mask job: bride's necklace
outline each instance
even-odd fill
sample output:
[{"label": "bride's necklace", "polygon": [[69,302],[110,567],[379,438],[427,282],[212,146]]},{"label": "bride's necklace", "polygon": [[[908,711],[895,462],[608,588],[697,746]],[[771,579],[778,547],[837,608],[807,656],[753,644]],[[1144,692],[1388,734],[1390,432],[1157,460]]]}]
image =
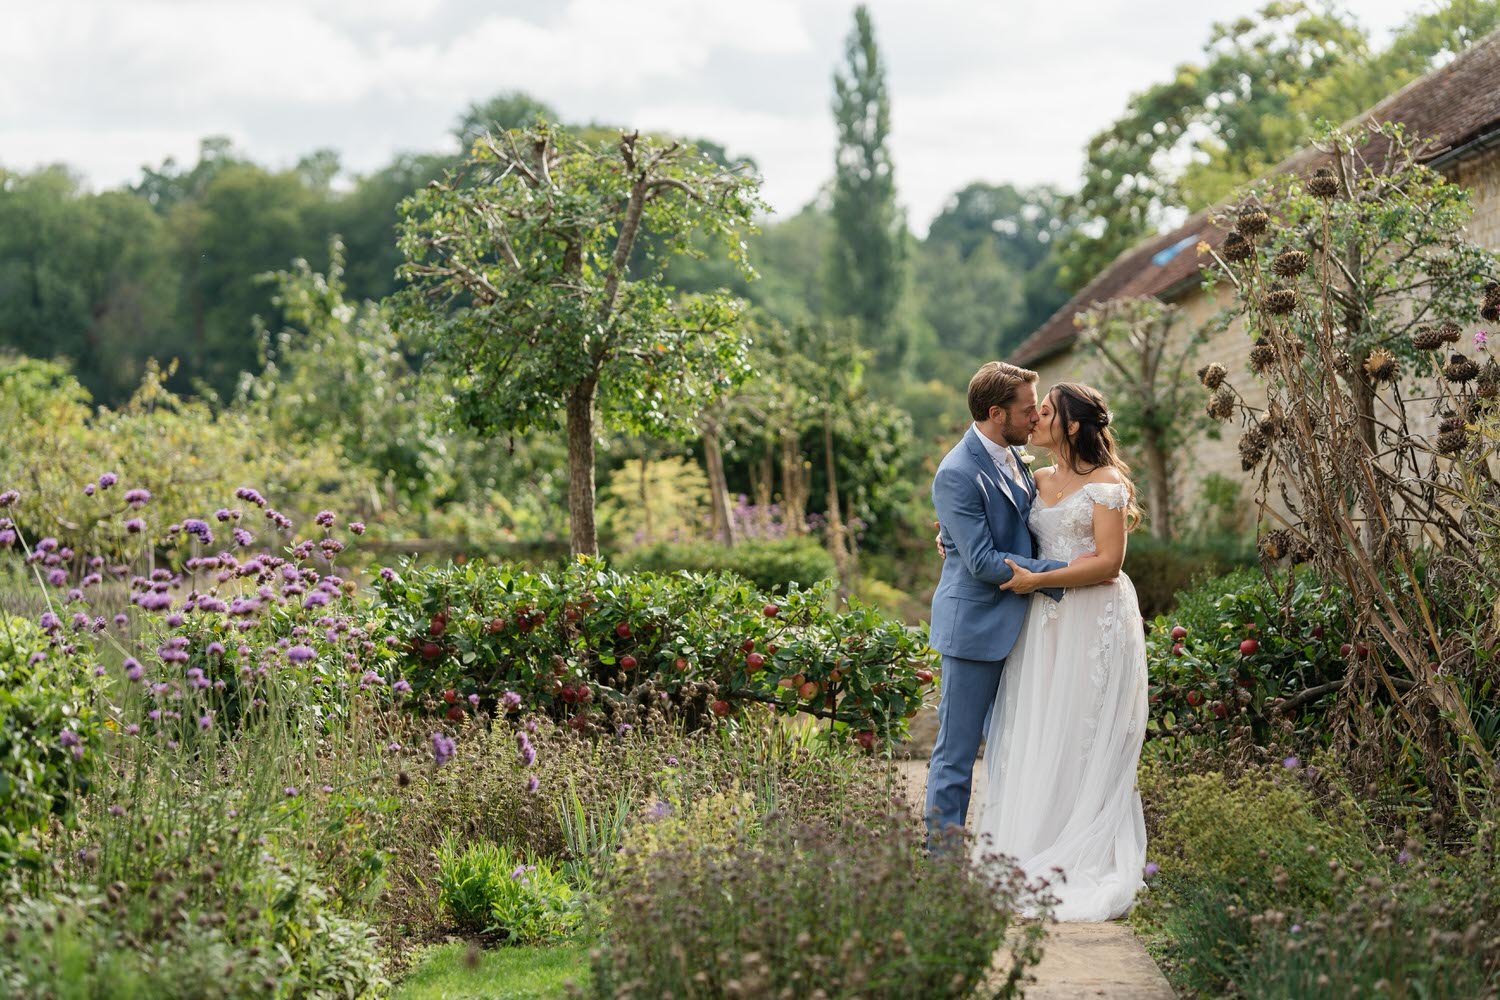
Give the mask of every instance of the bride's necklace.
[{"label": "bride's necklace", "polygon": [[1054,466],[1054,470],[1048,483],[1048,487],[1051,494],[1050,504],[1055,505],[1075,486],[1084,481],[1097,467],[1082,475],[1074,474],[1070,480],[1061,486],[1057,485],[1060,476],[1059,471],[1061,466]]}]

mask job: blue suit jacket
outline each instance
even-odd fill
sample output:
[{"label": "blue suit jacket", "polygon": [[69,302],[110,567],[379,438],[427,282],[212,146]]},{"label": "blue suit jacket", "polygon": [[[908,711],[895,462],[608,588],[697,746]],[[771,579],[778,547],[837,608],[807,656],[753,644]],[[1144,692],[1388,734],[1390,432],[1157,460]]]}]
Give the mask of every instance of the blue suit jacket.
[{"label": "blue suit jacket", "polygon": [[[1026,520],[1037,491],[1027,472],[1023,489],[999,481],[1000,474],[973,427],[943,459],[933,481],[932,498],[941,525],[940,536],[947,554],[932,602],[929,644],[940,653],[967,659],[995,661],[1006,659],[1017,638],[1032,597],[998,590],[1013,574],[1005,559],[1036,573],[1066,566],[1062,561],[1034,558],[1034,541]],[[1063,590],[1050,588],[1037,592],[1059,600]],[[1026,468],[1017,453],[1017,468]]]}]

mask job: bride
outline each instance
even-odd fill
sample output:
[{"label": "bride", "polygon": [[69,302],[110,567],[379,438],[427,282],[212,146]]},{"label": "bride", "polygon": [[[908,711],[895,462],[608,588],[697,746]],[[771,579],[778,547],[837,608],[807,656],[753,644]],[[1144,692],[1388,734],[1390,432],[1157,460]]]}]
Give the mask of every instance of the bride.
[{"label": "bride", "polygon": [[1052,452],[1056,464],[1035,473],[1038,495],[1028,517],[1042,557],[1070,563],[1078,556],[1095,555],[1063,568],[1036,574],[1013,564],[1014,577],[1000,587],[1024,594],[1051,587],[1067,588],[1062,601],[1034,600],[1004,670],[986,738],[987,790],[976,824],[976,854],[999,852],[1012,857],[1027,875],[1052,877],[1059,921],[1111,920],[1128,912],[1143,881],[1145,826],[1135,779],[1147,718],[1147,674],[1142,620],[1133,584],[1120,572],[1128,531],[1139,519],[1127,466],[1118,456],[1104,399],[1095,389],[1072,382],[1053,386],[1039,408],[1039,420],[1029,443]]}]

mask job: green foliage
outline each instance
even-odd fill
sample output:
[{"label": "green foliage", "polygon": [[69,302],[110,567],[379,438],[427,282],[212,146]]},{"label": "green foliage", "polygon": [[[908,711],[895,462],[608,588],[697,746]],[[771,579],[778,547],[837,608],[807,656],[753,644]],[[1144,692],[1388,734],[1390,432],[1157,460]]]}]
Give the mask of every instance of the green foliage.
[{"label": "green foliage", "polygon": [[[0,611],[0,864],[37,863],[40,857],[30,833],[50,815],[67,817],[72,811],[72,795],[88,787],[99,752],[103,728],[93,702],[98,683],[85,657],[72,655],[54,647],[33,621]],[[64,731],[77,739],[76,748],[64,743]]]},{"label": "green foliage", "polygon": [[926,682],[916,675],[931,659],[920,638],[868,608],[830,612],[826,586],[770,598],[737,578],[719,575],[622,575],[593,560],[578,560],[556,575],[476,565],[422,569],[409,566],[376,584],[386,621],[405,655],[405,674],[417,695],[443,700],[452,719],[464,718],[464,696],[477,694],[480,705],[493,710],[506,690],[516,692],[523,706],[565,719],[580,731],[612,730],[666,713],[696,728],[762,703],[785,715],[802,711],[836,720],[828,734],[840,739],[859,729],[887,739],[905,732],[906,716],[920,705]]},{"label": "green foliage", "polygon": [[[1367,39],[1347,15],[1301,1],[1267,3],[1255,16],[1213,25],[1201,62],[1179,64],[1170,78],[1132,96],[1120,118],[1089,140],[1082,187],[1071,205],[1091,225],[1082,225],[1064,239],[1064,282],[1074,290],[1084,285],[1119,255],[1152,231],[1165,209],[1186,205],[1192,210],[1213,202],[1233,187],[1259,175],[1303,143],[1315,118],[1297,118],[1292,111],[1298,94],[1327,75],[1334,66],[1360,61],[1368,55]],[[1362,107],[1327,108],[1324,117],[1342,122]]]},{"label": "green foliage", "polygon": [[836,576],[835,567],[825,548],[810,536],[797,536],[781,539],[745,540],[732,547],[709,543],[658,543],[628,550],[612,561],[622,572],[689,573],[733,573],[766,592],[785,593],[794,585],[805,589]]},{"label": "green foliage", "polygon": [[550,860],[512,855],[504,846],[481,841],[463,847],[451,836],[438,848],[438,900],[460,928],[471,933],[493,933],[514,944],[534,944],[567,937],[578,921],[573,892]]},{"label": "green foliage", "polygon": [[[1322,583],[1310,571],[1277,575],[1273,586],[1259,569],[1246,568],[1202,583],[1180,595],[1172,612],[1155,617],[1147,637],[1147,655],[1152,684],[1152,714],[1159,724],[1181,732],[1227,733],[1247,727],[1263,740],[1284,719],[1295,722],[1316,740],[1329,735],[1320,722],[1358,648],[1342,650],[1348,633],[1340,590]],[[1188,630],[1181,640],[1171,637],[1174,626]],[[1254,643],[1253,652],[1245,652],[1247,640]]]},{"label": "green foliage", "polygon": [[1161,763],[1143,769],[1141,787],[1152,822],[1151,854],[1161,868],[1132,921],[1157,944],[1163,967],[1179,991],[1205,994],[1303,997],[1371,995],[1458,997],[1487,995],[1500,979],[1500,944],[1483,932],[1497,914],[1494,819],[1481,821],[1472,842],[1429,858],[1418,840],[1409,839],[1399,853],[1374,847],[1351,794],[1338,784],[1335,759],[1307,767],[1270,766],[1231,778],[1219,773],[1172,775]]},{"label": "green foliage", "polygon": [[[370,925],[332,911],[325,894],[314,884],[289,876],[269,877],[248,891],[253,902],[260,904],[252,918],[238,912],[233,922],[221,920],[221,910],[177,911],[150,902],[145,888],[118,883],[100,890],[88,885],[9,903],[5,913],[8,932],[0,946],[0,983],[7,996],[22,998],[110,996],[138,1000],[190,1000],[201,997],[249,998],[266,996],[374,998],[385,995],[388,985]],[[149,935],[137,936],[122,928],[112,909],[155,910],[155,923]]]},{"label": "green foliage", "polygon": [[1157,615],[1170,613],[1183,597],[1182,593],[1198,583],[1252,563],[1253,555],[1248,544],[1232,540],[1181,542],[1162,541],[1143,534],[1130,537],[1123,568],[1135,587],[1143,616],[1149,620]]},{"label": "green foliage", "polygon": [[902,361],[905,346],[891,343],[888,334],[904,291],[908,235],[896,198],[893,161],[887,144],[890,130],[890,100],[886,88],[885,67],[878,50],[868,8],[862,5],[855,8],[855,24],[845,43],[845,65],[835,74],[833,111],[838,134],[831,210],[836,236],[829,248],[829,314],[859,319],[866,339],[886,363]]},{"label": "green foliage", "polygon": [[1017,996],[1022,978],[1039,957],[1044,926],[1035,921],[1008,939],[1015,907],[1036,902],[1013,868],[992,875],[972,870],[964,856],[924,857],[918,830],[909,815],[856,819],[839,828],[799,827],[771,816],[762,827],[741,823],[732,796],[687,814],[641,819],[648,828],[632,837],[602,891],[603,943],[592,960],[594,996],[613,996],[625,984],[649,994],[773,996],[815,983],[829,996],[909,997],[965,995],[990,973],[996,948],[1005,940],[1012,948],[997,996]]},{"label": "green foliage", "polygon": [[587,945],[567,944],[544,946],[516,946],[474,953],[470,944],[454,943],[434,947],[423,952],[414,967],[397,985],[393,994],[394,1000],[451,1000],[455,997],[471,997],[489,1000],[542,1000],[566,996],[566,983],[586,986],[589,976]]},{"label": "green foliage", "polygon": [[679,456],[668,456],[654,459],[634,458],[625,460],[611,476],[602,491],[599,513],[601,531],[627,543],[649,543],[660,539],[689,540],[702,533],[708,517],[708,482],[699,464]]}]

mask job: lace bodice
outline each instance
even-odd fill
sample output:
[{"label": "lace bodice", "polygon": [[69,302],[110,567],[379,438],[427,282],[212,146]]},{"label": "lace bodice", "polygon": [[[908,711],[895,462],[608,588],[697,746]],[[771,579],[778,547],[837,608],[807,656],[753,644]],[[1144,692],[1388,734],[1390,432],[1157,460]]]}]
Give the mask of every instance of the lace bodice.
[{"label": "lace bodice", "polygon": [[1044,506],[1040,501],[1033,503],[1029,516],[1029,525],[1038,542],[1040,557],[1069,562],[1080,554],[1094,549],[1093,522],[1093,504],[1098,503],[1112,509],[1122,509],[1129,501],[1126,485],[1111,483],[1088,483],[1053,506]]}]

